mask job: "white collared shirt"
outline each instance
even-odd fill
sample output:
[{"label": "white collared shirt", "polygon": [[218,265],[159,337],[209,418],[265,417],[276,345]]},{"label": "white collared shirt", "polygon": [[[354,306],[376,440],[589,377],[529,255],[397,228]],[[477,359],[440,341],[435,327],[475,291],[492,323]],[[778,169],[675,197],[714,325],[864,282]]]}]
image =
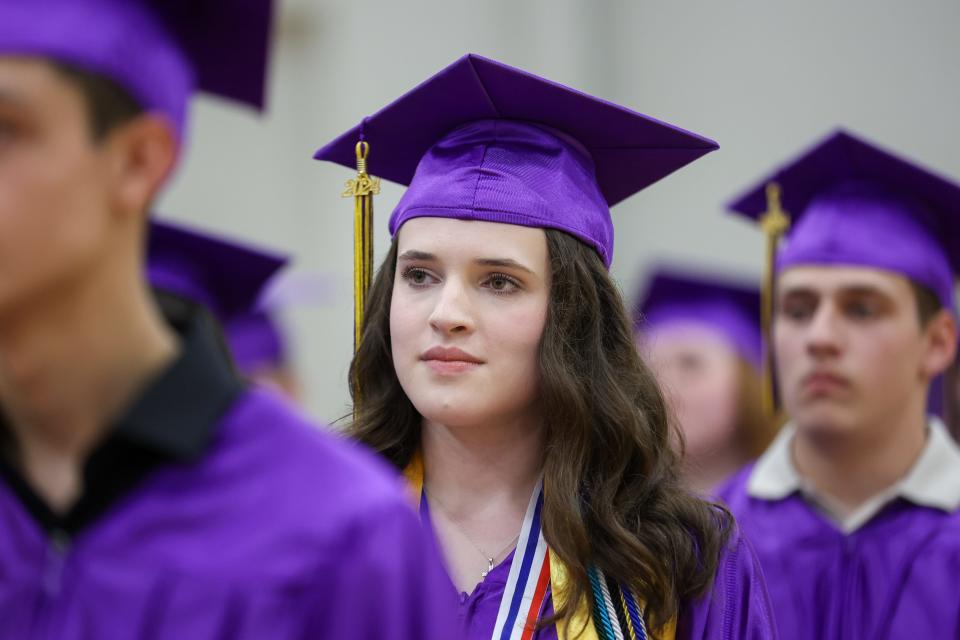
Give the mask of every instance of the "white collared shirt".
[{"label": "white collared shirt", "polygon": [[936,508],[950,513],[960,507],[960,447],[953,441],[940,419],[930,416],[928,424],[928,436],[922,452],[908,473],[900,480],[883,491],[867,500],[851,512],[845,514],[835,499],[816,490],[796,469],[791,452],[795,429],[788,423],[767,450],[758,460],[748,480],[747,491],[751,497],[764,500],[779,500],[799,490],[807,501],[837,524],[842,531],[848,534],[854,532],[868,522],[884,507],[896,498],[902,498],[916,504]]}]

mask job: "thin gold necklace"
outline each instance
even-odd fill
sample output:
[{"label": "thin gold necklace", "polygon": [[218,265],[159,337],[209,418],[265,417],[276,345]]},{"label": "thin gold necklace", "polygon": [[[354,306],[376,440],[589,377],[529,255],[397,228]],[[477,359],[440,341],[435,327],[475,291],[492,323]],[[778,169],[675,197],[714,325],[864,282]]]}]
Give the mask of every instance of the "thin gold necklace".
[{"label": "thin gold necklace", "polygon": [[481,580],[485,579],[495,565],[495,561],[512,548],[518,540],[520,535],[519,533],[505,545],[495,554],[488,554],[477,544],[453,515],[449,509],[434,495],[432,496],[424,487],[423,491],[427,495],[428,499],[435,503],[460,532],[463,536],[487,562],[487,569],[481,572]]}]

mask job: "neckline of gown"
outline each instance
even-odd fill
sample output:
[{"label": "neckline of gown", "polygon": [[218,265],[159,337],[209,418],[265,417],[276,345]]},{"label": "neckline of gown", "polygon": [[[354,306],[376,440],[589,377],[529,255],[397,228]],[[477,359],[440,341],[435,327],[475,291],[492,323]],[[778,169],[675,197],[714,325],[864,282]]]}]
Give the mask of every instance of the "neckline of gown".
[{"label": "neckline of gown", "polygon": [[[484,592],[496,587],[503,589],[507,582],[512,562],[516,552],[515,546],[504,558],[491,569],[487,576],[476,584],[470,593],[460,590],[454,583],[445,566],[445,574],[452,590],[457,593],[461,603],[473,600]],[[420,517],[422,523],[436,549],[441,550],[431,519],[428,500],[425,494],[421,496],[419,509]]]}]

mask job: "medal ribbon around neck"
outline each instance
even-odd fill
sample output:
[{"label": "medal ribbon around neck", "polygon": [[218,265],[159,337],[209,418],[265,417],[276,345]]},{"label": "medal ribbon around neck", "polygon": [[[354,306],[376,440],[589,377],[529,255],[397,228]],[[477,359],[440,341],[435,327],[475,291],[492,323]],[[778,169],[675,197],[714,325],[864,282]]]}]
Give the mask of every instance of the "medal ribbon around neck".
[{"label": "medal ribbon around neck", "polygon": [[[549,590],[558,609],[563,605],[561,597],[566,590],[567,571],[558,558],[552,558],[542,532],[543,483],[542,478],[536,484],[526,512],[491,640],[532,640]],[[592,624],[588,623],[588,603],[583,603],[564,621],[558,624],[558,637],[562,640],[646,640],[648,636],[643,617],[643,605],[631,590],[609,579],[597,567],[590,567],[591,594],[589,606],[593,616]],[[423,499],[424,470],[422,457],[418,451],[404,472],[415,504],[419,505]],[[672,640],[675,636],[675,626],[672,622],[657,636],[659,640]]]}]

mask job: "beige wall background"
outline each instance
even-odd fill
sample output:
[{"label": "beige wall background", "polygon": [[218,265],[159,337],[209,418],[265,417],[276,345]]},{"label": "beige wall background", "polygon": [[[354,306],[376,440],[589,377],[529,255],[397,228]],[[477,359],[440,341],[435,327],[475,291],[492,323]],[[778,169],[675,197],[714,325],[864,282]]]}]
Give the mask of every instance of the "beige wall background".
[{"label": "beige wall background", "polygon": [[[285,314],[310,413],[329,422],[349,411],[346,377],[352,349],[352,206],[338,196],[350,172],[310,160],[316,148],[466,52],[484,54],[714,138],[722,149],[616,207],[613,214],[618,239],[612,271],[630,300],[643,281],[643,271],[660,260],[684,261],[741,275],[758,275],[763,246],[759,234],[745,223],[723,214],[722,203],[766,170],[839,124],[919,159],[944,174],[960,178],[960,4],[954,0],[737,1],[567,0],[394,0],[281,0],[269,85],[269,110],[262,116],[204,97],[195,103],[191,145],[173,185],[159,205],[162,216],[291,253],[298,268],[323,273],[332,288],[325,304],[292,309]],[[388,245],[386,221],[402,190],[390,184],[377,202],[378,257]]]}]

